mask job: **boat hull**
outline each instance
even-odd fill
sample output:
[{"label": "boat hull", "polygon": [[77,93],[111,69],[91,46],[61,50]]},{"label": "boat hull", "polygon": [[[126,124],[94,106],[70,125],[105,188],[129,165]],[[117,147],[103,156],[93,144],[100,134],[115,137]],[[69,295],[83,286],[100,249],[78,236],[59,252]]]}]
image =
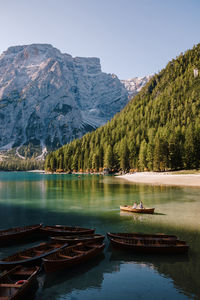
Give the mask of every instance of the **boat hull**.
[{"label": "boat hull", "polygon": [[153,214],[155,209],[156,208],[142,208],[144,209],[137,208],[135,209],[131,207],[133,206],[120,206],[120,210],[125,211],[136,213],[151,214]]},{"label": "boat hull", "polygon": [[93,234],[95,231],[95,229],[91,229],[76,227],[64,226],[60,225],[57,225],[53,226],[45,226],[41,228],[40,229],[41,233],[45,236],[62,236],[67,235],[65,236],[78,235],[84,235]]},{"label": "boat hull", "polygon": [[[102,252],[105,246],[106,245],[103,244],[99,245],[89,245],[91,246],[91,250],[87,252],[82,254],[78,254],[73,257],[69,258],[62,258],[54,257],[53,255],[47,256],[47,257],[43,259],[43,264],[45,272],[48,273],[54,272],[62,270],[71,268],[77,265],[84,263],[89,260],[93,258]],[[60,250],[57,254],[56,252],[56,256],[61,255],[66,255],[65,251]],[[69,247],[68,247],[67,251],[68,251],[76,249],[78,245]],[[79,245],[83,245],[84,246],[83,244],[79,244]]]},{"label": "boat hull", "polygon": [[83,235],[77,236],[63,236],[51,237],[51,240],[54,241],[66,243],[70,245],[74,245],[81,242],[82,243],[90,243],[88,242],[97,243],[102,243],[105,237],[106,236],[96,234],[92,234],[90,235],[86,235],[88,236]]},{"label": "boat hull", "polygon": [[110,241],[113,247],[128,250],[134,252],[132,253],[137,253],[156,254],[184,254],[188,252],[189,246],[185,243],[180,242],[179,244],[148,244],[136,243],[138,244],[131,243],[129,243],[133,241],[128,240],[114,239],[110,239]]},{"label": "boat hull", "polygon": [[108,232],[107,234],[108,238],[128,239],[137,239],[154,240],[175,241],[175,243],[178,238],[176,235],[174,235],[158,234],[154,234],[136,233],[112,233]]},{"label": "boat hull", "polygon": [[27,226],[21,227],[11,228],[7,230],[1,230],[0,233],[0,245],[3,245],[9,243],[14,243],[19,241],[23,241],[28,238],[29,239],[33,238],[38,235],[39,236],[40,229],[42,226],[42,224],[36,224],[38,225]]}]

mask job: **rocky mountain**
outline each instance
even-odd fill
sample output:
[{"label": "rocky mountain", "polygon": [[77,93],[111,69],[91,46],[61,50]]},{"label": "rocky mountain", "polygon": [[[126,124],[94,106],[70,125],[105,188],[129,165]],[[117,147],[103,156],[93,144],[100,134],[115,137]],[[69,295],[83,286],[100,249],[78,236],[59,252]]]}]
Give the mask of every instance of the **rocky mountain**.
[{"label": "rocky mountain", "polygon": [[[52,46],[47,44],[33,44],[31,45],[17,46],[11,47],[0,56],[0,149],[3,150],[30,144],[42,146],[44,154],[46,147],[54,149],[100,126],[110,119],[127,104],[130,90],[134,89],[134,84],[130,80],[128,84],[120,81],[115,75],[102,72],[99,58],[93,58],[73,57],[68,54],[64,54]],[[135,86],[139,87],[139,83]],[[20,156],[19,152],[16,153]]]}]

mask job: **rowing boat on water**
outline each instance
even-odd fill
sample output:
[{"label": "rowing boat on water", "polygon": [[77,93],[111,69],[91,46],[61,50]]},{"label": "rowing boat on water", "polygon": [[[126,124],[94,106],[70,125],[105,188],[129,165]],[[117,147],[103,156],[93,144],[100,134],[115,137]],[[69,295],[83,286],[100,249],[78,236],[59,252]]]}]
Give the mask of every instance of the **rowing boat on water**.
[{"label": "rowing boat on water", "polygon": [[154,234],[136,233],[112,233],[108,232],[107,234],[108,238],[129,239],[146,239],[152,240],[150,239],[159,240],[175,240],[175,241],[179,238],[175,235],[169,235],[161,233]]},{"label": "rowing boat on water", "polygon": [[16,227],[4,230],[0,230],[0,244],[1,244],[23,240],[26,238],[30,238],[34,236],[35,234],[39,233],[39,230],[42,226],[42,224],[36,224],[38,225],[33,225],[20,227]]},{"label": "rowing boat on water", "polygon": [[90,242],[99,243],[103,242],[103,241],[105,237],[104,235],[96,234],[93,234],[89,235],[85,235],[65,236],[61,236],[51,237],[51,240],[59,242],[64,242],[70,245],[72,245],[82,242],[80,243],[85,243]]},{"label": "rowing boat on water", "polygon": [[155,208],[134,208],[131,206],[126,205],[124,206],[120,206],[120,210],[125,211],[136,213],[154,214],[152,213],[154,213]]},{"label": "rowing boat on water", "polygon": [[41,244],[16,253],[10,256],[5,258],[0,261],[0,269],[9,269],[19,265],[39,265],[41,262],[42,258],[61,249],[63,249],[69,245],[61,243],[55,242],[50,242],[48,243],[41,243]]},{"label": "rowing boat on water", "polygon": [[160,243],[157,241],[152,242],[152,239],[149,243],[146,239],[145,241],[133,239],[127,239],[111,238],[110,241],[113,247],[119,248],[122,249],[130,250],[134,252],[138,252],[152,254],[180,254],[185,253],[188,251],[189,247],[186,243],[185,241],[176,240],[176,243]]},{"label": "rowing boat on water", "polygon": [[48,255],[47,257],[43,258],[43,262],[44,268],[46,273],[54,272],[60,270],[67,269],[85,262],[91,259],[99,254],[103,251],[105,245],[103,244],[85,244],[79,243],[79,244],[72,246],[68,247],[53,254]]},{"label": "rowing boat on water", "polygon": [[0,300],[23,300],[30,299],[30,296],[34,295],[35,292],[38,287],[36,276],[40,268],[36,266],[31,268],[27,268],[20,266],[18,266],[8,271],[7,271],[0,275]]},{"label": "rowing boat on water", "polygon": [[46,236],[58,236],[68,235],[66,236],[73,235],[78,235],[93,234],[95,231],[95,229],[90,229],[86,228],[76,227],[61,225],[55,225],[53,226],[45,226],[40,228],[41,232]]}]

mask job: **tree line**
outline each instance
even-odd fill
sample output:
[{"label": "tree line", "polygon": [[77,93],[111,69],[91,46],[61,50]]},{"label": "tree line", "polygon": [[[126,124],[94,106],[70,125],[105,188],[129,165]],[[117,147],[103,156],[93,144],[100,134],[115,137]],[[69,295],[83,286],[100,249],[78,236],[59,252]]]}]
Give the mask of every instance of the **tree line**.
[{"label": "tree line", "polygon": [[43,170],[44,168],[44,161],[38,161],[31,159],[21,160],[23,159],[9,159],[11,160],[5,159],[7,160],[0,161],[0,171],[20,171],[37,170]]}]

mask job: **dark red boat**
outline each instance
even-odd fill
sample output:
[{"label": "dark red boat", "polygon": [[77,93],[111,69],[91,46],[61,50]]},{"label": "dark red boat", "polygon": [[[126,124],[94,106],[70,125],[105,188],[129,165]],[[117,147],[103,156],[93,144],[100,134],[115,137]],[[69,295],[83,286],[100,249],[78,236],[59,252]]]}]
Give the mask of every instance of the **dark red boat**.
[{"label": "dark red boat", "polygon": [[47,243],[42,243],[36,246],[27,249],[16,253],[8,257],[7,257],[0,261],[0,269],[9,269],[19,265],[39,265],[41,262],[43,257],[47,256],[47,255],[55,252],[68,246],[67,244],[55,242],[51,242]]},{"label": "dark red boat", "polygon": [[40,232],[41,231],[43,235],[48,236],[60,236],[67,235],[65,236],[74,235],[80,235],[93,234],[95,231],[95,229],[90,229],[86,228],[76,227],[61,225],[55,225],[53,226],[45,226],[40,228]]},{"label": "dark red boat", "polygon": [[175,235],[169,235],[160,233],[154,234],[136,233],[112,233],[108,232],[107,234],[108,238],[129,239],[137,239],[154,240],[162,240],[167,242],[168,241],[172,241],[172,242],[177,240],[179,238]]},{"label": "dark red boat", "polygon": [[39,270],[38,266],[26,268],[21,266],[18,266],[8,271],[7,271],[0,275],[0,299],[3,300],[23,300],[30,299],[35,293],[38,287],[36,276]]},{"label": "dark red boat", "polygon": [[66,236],[61,236],[51,237],[51,240],[54,241],[66,243],[70,245],[74,245],[81,242],[81,243],[85,243],[92,242],[95,244],[96,243],[102,243],[105,237],[104,235],[96,234],[92,234],[88,235],[84,235]]},{"label": "dark red boat", "polygon": [[67,269],[73,267],[73,266],[81,264],[91,259],[96,256],[102,252],[105,246],[104,244],[83,244],[81,243],[76,245],[68,247],[53,254],[48,255],[47,257],[43,258],[43,265],[46,273],[54,272],[60,270]]},{"label": "dark red boat", "polygon": [[161,243],[155,240],[147,241],[149,240],[144,240],[144,241],[136,239],[127,239],[111,238],[110,241],[113,247],[119,248],[122,249],[130,250],[134,253],[135,252],[153,254],[180,254],[185,253],[188,251],[189,247],[186,243],[187,242],[183,241],[177,240],[176,243],[165,243],[161,242]]},{"label": "dark red boat", "polygon": [[0,230],[0,245],[6,243],[22,241],[22,240],[33,237],[38,233],[39,235],[39,231],[42,226],[42,224],[36,224],[38,225],[33,225],[20,227],[16,227],[4,230]]}]

